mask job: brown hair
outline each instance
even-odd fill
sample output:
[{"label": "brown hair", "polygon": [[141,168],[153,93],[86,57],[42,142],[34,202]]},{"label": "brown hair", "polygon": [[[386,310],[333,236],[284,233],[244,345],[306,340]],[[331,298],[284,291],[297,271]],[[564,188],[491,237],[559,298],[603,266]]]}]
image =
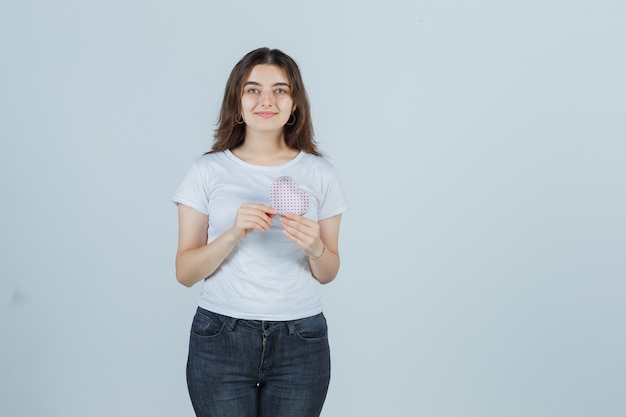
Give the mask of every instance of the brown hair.
[{"label": "brown hair", "polygon": [[284,131],[285,141],[288,146],[314,155],[322,155],[317,149],[314,137],[308,97],[302,79],[299,68],[294,60],[283,52],[277,49],[259,48],[248,53],[237,63],[231,72],[226,85],[221,109],[215,134],[215,142],[210,153],[233,149],[243,143],[245,138],[245,124],[237,124],[236,119],[240,111],[243,84],[252,70],[254,66],[264,64],[277,66],[284,72],[291,86],[291,95],[296,108],[293,113],[296,120],[293,125],[284,125]]}]

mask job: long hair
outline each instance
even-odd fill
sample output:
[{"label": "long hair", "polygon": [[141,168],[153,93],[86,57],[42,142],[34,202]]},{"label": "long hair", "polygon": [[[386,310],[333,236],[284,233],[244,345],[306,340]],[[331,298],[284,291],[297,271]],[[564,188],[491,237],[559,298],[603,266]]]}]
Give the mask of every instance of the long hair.
[{"label": "long hair", "polygon": [[286,144],[290,147],[315,155],[321,155],[316,146],[310,112],[310,106],[299,68],[294,60],[283,52],[277,49],[259,48],[248,53],[236,64],[231,72],[226,85],[217,127],[214,134],[215,142],[210,153],[233,149],[243,143],[245,138],[245,124],[240,124],[236,122],[237,115],[241,113],[241,100],[243,93],[243,85],[254,66],[264,64],[277,66],[284,72],[291,86],[292,99],[296,107],[294,114],[296,120],[294,125],[284,125],[284,135]]}]

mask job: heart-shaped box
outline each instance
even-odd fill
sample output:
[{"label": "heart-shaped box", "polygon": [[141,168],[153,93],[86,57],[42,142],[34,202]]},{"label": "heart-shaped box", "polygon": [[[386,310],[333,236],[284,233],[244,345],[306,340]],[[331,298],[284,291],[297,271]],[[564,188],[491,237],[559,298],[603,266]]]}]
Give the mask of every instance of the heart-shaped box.
[{"label": "heart-shaped box", "polygon": [[292,177],[286,176],[281,176],[274,180],[270,188],[270,204],[277,210],[279,214],[290,213],[301,215],[307,212],[310,206],[310,196],[306,191],[299,189],[296,182]]}]

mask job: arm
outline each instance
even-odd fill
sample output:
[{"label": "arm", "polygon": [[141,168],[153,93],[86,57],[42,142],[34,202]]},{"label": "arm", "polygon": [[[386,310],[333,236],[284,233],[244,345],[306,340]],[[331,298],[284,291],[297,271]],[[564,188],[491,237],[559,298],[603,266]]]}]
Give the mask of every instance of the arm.
[{"label": "arm", "polygon": [[337,215],[330,218],[315,222],[304,217],[289,213],[286,213],[281,219],[285,235],[302,249],[309,257],[309,264],[313,275],[320,283],[325,284],[331,282],[336,276],[338,272],[340,264],[340,259],[338,249],[338,241],[341,215]]},{"label": "arm", "polygon": [[179,233],[178,248],[176,256],[176,278],[182,284],[188,287],[211,276],[232,251],[240,240],[253,230],[264,231],[269,230],[271,219],[275,214],[275,210],[264,205],[251,203],[244,203],[238,210],[233,226],[208,244],[208,216],[182,204],[178,204],[179,222]]}]

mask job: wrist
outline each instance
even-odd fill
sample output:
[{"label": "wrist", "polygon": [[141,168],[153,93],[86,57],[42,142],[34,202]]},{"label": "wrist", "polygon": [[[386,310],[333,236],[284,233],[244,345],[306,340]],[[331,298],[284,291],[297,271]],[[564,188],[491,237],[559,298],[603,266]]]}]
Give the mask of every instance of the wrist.
[{"label": "wrist", "polygon": [[245,233],[240,230],[235,228],[236,227],[233,227],[227,231],[221,235],[222,236],[224,241],[228,242],[230,244],[235,245],[245,237]]},{"label": "wrist", "polygon": [[316,261],[320,259],[325,254],[326,250],[326,246],[324,245],[322,245],[322,248],[321,253],[317,256],[310,256],[309,254],[308,259],[311,261]]}]

